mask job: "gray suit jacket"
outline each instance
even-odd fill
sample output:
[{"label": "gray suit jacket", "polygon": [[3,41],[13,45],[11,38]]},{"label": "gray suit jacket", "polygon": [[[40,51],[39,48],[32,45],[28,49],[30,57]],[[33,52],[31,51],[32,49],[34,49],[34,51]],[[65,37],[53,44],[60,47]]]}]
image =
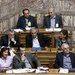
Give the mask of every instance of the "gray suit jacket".
[{"label": "gray suit jacket", "polygon": [[[36,67],[41,66],[40,61],[39,63],[38,59],[33,56],[31,55],[33,54],[27,53],[25,55],[30,64],[32,68],[38,68]],[[21,68],[25,68],[25,64],[21,59],[21,57],[18,53],[15,57],[14,55],[13,62],[13,68],[16,69]]]}]

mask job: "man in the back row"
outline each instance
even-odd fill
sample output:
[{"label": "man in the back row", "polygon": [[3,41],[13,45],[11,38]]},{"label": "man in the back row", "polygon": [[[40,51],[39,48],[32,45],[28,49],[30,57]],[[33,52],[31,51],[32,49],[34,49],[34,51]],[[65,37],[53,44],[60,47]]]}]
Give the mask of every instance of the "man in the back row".
[{"label": "man in the back row", "polygon": [[20,17],[19,18],[17,23],[17,27],[15,28],[24,29],[27,27],[33,27],[38,28],[37,23],[37,22],[34,17],[29,14],[30,13],[29,9],[23,9],[23,15]]},{"label": "man in the back row", "polygon": [[48,16],[46,16],[44,17],[43,26],[45,28],[63,28],[63,26],[62,17],[60,15],[56,15],[54,9],[52,8],[51,7],[48,11]]}]

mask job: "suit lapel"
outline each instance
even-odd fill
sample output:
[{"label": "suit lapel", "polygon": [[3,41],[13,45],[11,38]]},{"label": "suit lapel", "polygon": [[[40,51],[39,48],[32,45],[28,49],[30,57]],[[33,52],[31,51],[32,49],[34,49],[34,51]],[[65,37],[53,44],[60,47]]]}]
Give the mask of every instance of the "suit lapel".
[{"label": "suit lapel", "polygon": [[51,19],[48,15],[48,21],[47,19],[48,23],[47,21],[48,25],[47,23],[48,26],[46,27],[51,27]]},{"label": "suit lapel", "polygon": [[64,54],[62,53],[60,57],[61,65],[63,68],[63,58]]},{"label": "suit lapel", "polygon": [[26,57],[32,68],[33,68],[33,64],[31,60],[32,60],[28,54],[26,54]]},{"label": "suit lapel", "polygon": [[26,25],[26,21],[24,16],[23,15],[23,21],[25,27]]},{"label": "suit lapel", "polygon": [[20,63],[21,61],[22,63],[21,56],[20,54],[17,54],[17,57]]},{"label": "suit lapel", "polygon": [[6,43],[8,47],[10,41],[8,36],[6,37],[7,41]]},{"label": "suit lapel", "polygon": [[71,64],[73,68],[73,58],[71,52],[70,54]]},{"label": "suit lapel", "polygon": [[[55,18],[55,28],[57,23],[59,24],[59,20],[57,15]],[[58,26],[59,28],[59,25]]]},{"label": "suit lapel", "polygon": [[39,44],[41,48],[41,46],[42,40],[40,34],[38,33],[37,35]]}]

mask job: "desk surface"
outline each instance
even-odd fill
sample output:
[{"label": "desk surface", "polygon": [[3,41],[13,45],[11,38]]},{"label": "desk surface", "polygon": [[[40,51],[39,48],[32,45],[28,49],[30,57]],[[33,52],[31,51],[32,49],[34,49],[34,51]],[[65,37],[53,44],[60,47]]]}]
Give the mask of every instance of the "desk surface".
[{"label": "desk surface", "polygon": [[62,74],[60,74],[58,73],[58,69],[50,69],[48,73],[43,73],[39,74],[41,73],[38,74],[34,73],[30,73],[18,74],[12,74],[0,73],[0,75],[75,75],[75,73]]}]

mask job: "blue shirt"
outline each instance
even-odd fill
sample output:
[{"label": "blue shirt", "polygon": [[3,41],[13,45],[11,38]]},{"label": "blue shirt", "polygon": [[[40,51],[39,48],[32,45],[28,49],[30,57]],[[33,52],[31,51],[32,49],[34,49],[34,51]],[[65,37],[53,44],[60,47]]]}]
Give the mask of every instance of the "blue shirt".
[{"label": "blue shirt", "polygon": [[51,28],[55,28],[55,18],[52,18],[50,24],[51,22]]},{"label": "blue shirt", "polygon": [[63,68],[71,69],[72,67],[71,60],[69,55],[67,55],[63,57]]}]

